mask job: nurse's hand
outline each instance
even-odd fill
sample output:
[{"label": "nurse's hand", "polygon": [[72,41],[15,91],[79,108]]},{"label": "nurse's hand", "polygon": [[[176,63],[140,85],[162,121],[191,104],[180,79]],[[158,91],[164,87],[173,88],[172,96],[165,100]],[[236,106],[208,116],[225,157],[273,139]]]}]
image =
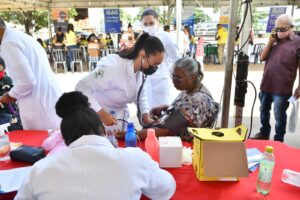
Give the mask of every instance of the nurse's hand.
[{"label": "nurse's hand", "polygon": [[162,106],[156,107],[152,109],[151,109],[150,113],[150,117],[152,118],[157,117],[161,117],[162,113],[162,111],[166,111],[169,107],[168,105],[164,105]]},{"label": "nurse's hand", "polygon": [[144,125],[148,125],[154,122],[154,121],[156,121],[151,118],[149,113],[144,113],[142,116],[142,121]]},{"label": "nurse's hand", "polygon": [[98,112],[98,116],[99,115],[101,120],[104,125],[109,126],[116,125],[117,123],[117,119],[110,114],[105,111],[102,109]]}]

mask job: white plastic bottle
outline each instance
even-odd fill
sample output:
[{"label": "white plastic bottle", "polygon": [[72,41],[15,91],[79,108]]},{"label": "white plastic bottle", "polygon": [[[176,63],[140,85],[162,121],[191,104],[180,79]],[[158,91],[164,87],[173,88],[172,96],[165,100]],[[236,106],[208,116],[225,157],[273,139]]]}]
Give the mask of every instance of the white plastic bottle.
[{"label": "white plastic bottle", "polygon": [[293,171],[288,169],[284,169],[282,173],[281,180],[285,183],[287,183],[295,186],[300,187],[300,172]]},{"label": "white plastic bottle", "polygon": [[268,194],[270,191],[271,184],[274,166],[275,164],[275,158],[273,152],[273,147],[271,146],[266,146],[265,151],[263,154],[263,157],[260,162],[259,172],[257,181],[256,188],[257,192],[258,192],[264,195]]},{"label": "white plastic bottle", "polygon": [[[110,130],[109,133],[108,132],[107,137],[111,143],[114,147],[118,147],[118,142],[116,138],[115,137],[115,136],[117,129],[118,126],[117,125],[113,125],[111,128],[111,132]],[[116,113],[115,111],[111,111],[110,113],[116,120],[117,118]]]}]

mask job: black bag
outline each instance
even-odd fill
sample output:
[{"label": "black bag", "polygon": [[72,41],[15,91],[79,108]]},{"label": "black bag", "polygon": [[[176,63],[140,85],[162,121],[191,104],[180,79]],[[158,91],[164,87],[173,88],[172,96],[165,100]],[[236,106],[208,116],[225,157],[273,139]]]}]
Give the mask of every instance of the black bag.
[{"label": "black bag", "polygon": [[15,161],[19,161],[26,162],[33,164],[39,160],[45,157],[45,152],[44,148],[40,147],[36,147],[24,145],[21,146],[11,151],[9,155],[10,155],[11,160]]}]

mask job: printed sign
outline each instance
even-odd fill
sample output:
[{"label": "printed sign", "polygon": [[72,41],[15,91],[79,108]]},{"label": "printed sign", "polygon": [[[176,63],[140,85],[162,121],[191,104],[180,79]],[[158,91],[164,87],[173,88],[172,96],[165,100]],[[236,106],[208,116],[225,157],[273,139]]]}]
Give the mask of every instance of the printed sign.
[{"label": "printed sign", "polygon": [[108,33],[120,33],[121,31],[120,13],[119,9],[104,9],[105,28],[105,32]]},{"label": "printed sign", "polygon": [[60,8],[62,9],[52,9],[52,18],[55,30],[55,32],[57,31],[58,27],[61,27],[63,32],[65,32],[67,28],[68,22],[68,9]]},{"label": "printed sign", "polygon": [[288,8],[284,7],[271,7],[270,9],[268,22],[266,32],[270,33],[275,26],[275,22],[278,16],[282,14],[285,14],[286,13],[286,9]]},{"label": "printed sign", "polygon": [[220,24],[227,29],[228,29],[229,20],[230,10],[229,6],[221,6],[220,9],[220,13],[219,24]]}]

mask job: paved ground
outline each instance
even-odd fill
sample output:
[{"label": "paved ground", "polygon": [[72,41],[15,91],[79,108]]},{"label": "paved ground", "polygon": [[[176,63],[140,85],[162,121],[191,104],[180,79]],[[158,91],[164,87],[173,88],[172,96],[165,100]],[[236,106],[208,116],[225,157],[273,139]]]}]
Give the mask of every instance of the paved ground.
[{"label": "paved ground", "polygon": [[[224,65],[213,65],[205,65],[205,77],[203,81],[204,83],[211,92],[213,96],[216,101],[220,102],[222,92],[224,83]],[[81,73],[80,72],[70,73],[60,73],[56,74],[57,79],[63,91],[73,91],[76,84],[80,79],[88,74],[86,65],[84,65],[85,72]],[[249,85],[248,88],[248,92],[246,95],[246,99],[243,118],[243,123],[250,129],[250,122],[251,110],[253,102],[255,96],[253,87]],[[262,76],[263,64],[250,64],[249,68],[248,79],[253,82],[257,90],[259,91],[259,86]],[[298,125],[296,129],[296,133],[287,133],[285,139],[285,143],[291,146],[300,148],[300,121],[299,121]],[[259,108],[259,103],[258,98],[254,107],[253,122],[252,135],[258,132],[260,127]],[[233,104],[234,90],[235,83],[232,81],[232,86],[229,123],[229,127],[234,127],[234,110],[235,108]],[[137,126],[138,123],[136,117],[135,118],[136,109],[134,105],[130,105],[131,121],[134,121]],[[271,121],[272,130],[272,134],[271,138],[273,138],[274,132],[274,123],[275,125],[273,115]],[[291,108],[288,109],[288,115],[290,114]],[[62,69],[59,69],[59,72],[62,72]],[[221,119],[218,119],[219,123],[220,123]],[[296,79],[296,83],[298,82]]]}]

